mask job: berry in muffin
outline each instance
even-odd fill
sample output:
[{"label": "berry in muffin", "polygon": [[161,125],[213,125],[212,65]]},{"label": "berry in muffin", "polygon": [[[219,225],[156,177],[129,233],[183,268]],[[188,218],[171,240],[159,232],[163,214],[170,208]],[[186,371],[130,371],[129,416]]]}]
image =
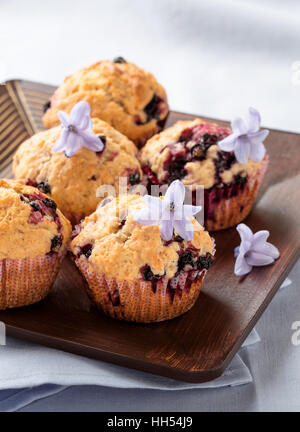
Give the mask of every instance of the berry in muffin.
[{"label": "berry in muffin", "polygon": [[0,210],[1,217],[0,234],[0,266],[1,282],[0,309],[18,307],[34,303],[45,297],[48,293],[59,269],[61,261],[65,255],[71,231],[71,226],[69,222],[57,208],[56,203],[37,189],[11,180],[0,180],[0,199],[1,203]]},{"label": "berry in muffin", "polygon": [[231,144],[230,151],[225,151],[220,148],[221,143],[232,139],[232,131],[228,128],[205,122],[199,118],[192,121],[181,121],[150,139],[142,150],[140,158],[147,186],[169,184],[175,179],[180,179],[187,186],[192,187],[195,204],[197,188],[204,187],[204,203],[205,227],[210,231],[223,229],[235,225],[244,219],[250,211],[267,165],[267,157],[260,146],[260,157],[256,160],[247,157],[245,161],[239,161]]},{"label": "berry in muffin", "polygon": [[117,192],[119,188],[119,177],[124,177],[128,179],[128,186],[132,186],[138,183],[142,178],[142,173],[137,156],[137,150],[134,144],[126,137],[103,121],[98,119],[91,120],[89,116],[89,105],[85,102],[80,102],[72,110],[71,114],[59,113],[62,123],[62,127],[57,127],[38,133],[23,143],[15,154],[13,164],[13,170],[15,177],[49,195],[57,204],[66,217],[74,224],[78,223],[83,217],[92,213],[103,198],[97,195],[97,189],[103,185],[114,187]]},{"label": "berry in muffin", "polygon": [[[75,259],[76,264],[88,282],[88,293],[97,306],[106,314],[114,318],[138,322],[155,322],[170,319],[182,314],[191,308],[197,299],[204,277],[212,262],[214,251],[214,241],[203,229],[194,218],[189,219],[194,231],[187,241],[175,231],[161,232],[159,225],[146,225],[138,221],[142,216],[141,212],[147,211],[145,198],[137,195],[121,195],[109,201],[103,206],[99,206],[95,212],[84,220],[76,231],[70,247]],[[161,236],[167,234],[167,241]]]},{"label": "berry in muffin", "polygon": [[166,93],[163,87],[158,83],[153,75],[120,57],[112,61],[104,60],[82,69],[67,77],[62,85],[56,90],[51,99],[48,109],[46,104],[43,120],[46,127],[50,128],[58,124],[57,114],[60,109],[69,113],[74,105],[81,100],[89,102],[92,116],[105,121],[122,133],[139,146],[143,145],[147,139],[162,129],[168,114],[168,106]]}]

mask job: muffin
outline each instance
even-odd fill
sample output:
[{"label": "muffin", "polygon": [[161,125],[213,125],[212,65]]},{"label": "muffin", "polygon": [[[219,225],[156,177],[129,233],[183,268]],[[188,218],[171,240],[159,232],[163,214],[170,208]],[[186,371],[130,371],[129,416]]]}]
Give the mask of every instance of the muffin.
[{"label": "muffin", "polygon": [[186,241],[174,231],[173,236],[170,241],[163,241],[158,226],[146,226],[136,222],[135,217],[136,212],[145,207],[144,198],[138,195],[120,195],[120,197],[108,199],[99,206],[96,211],[82,222],[74,234],[70,249],[75,258],[75,262],[88,283],[87,292],[98,308],[111,317],[123,320],[139,322],[156,322],[170,319],[180,315],[189,310],[194,304],[198,296],[207,270],[211,264],[214,252],[214,241],[202,228],[195,219],[191,219],[195,228],[194,235],[191,241]]},{"label": "muffin", "polygon": [[54,152],[53,149],[63,131],[59,126],[36,134],[23,143],[16,152],[13,161],[13,171],[16,178],[36,187],[43,192],[48,194],[56,203],[65,216],[74,224],[78,223],[81,219],[93,212],[104,196],[97,196],[97,189],[103,185],[111,186],[119,191],[119,177],[126,177],[128,181],[128,186],[137,184],[143,176],[137,156],[137,149],[132,142],[105,122],[98,119],[93,119],[93,133],[100,138],[104,149],[100,152],[93,151],[85,147],[81,148],[71,157],[67,157],[64,152]]},{"label": "muffin", "polygon": [[193,199],[193,204],[196,204],[196,192],[204,188],[204,213],[204,226],[209,231],[215,231],[231,227],[241,222],[249,213],[252,207],[269,160],[265,154],[261,161],[256,162],[250,159],[245,163],[240,163],[233,152],[222,151],[218,144],[232,133],[230,128],[220,126],[216,124],[207,123],[198,118],[192,121],[180,121],[149,140],[141,151],[140,159],[144,173],[144,181],[149,189],[153,185],[160,185],[169,184],[175,179],[180,179],[184,184],[192,189]]},{"label": "muffin", "polygon": [[0,290],[0,310],[32,304],[41,300],[48,294],[57,274],[61,262],[65,255],[69,241],[71,226],[69,222],[57,208],[55,202],[35,188],[10,180],[0,180],[0,264],[1,285]]},{"label": "muffin", "polygon": [[50,128],[58,124],[57,114],[59,110],[70,112],[71,108],[79,101],[84,100],[90,103],[92,117],[104,120],[125,135],[137,145],[142,146],[146,140],[162,129],[168,114],[168,106],[166,93],[164,89],[156,80],[152,74],[119,57],[114,61],[104,60],[82,69],[65,78],[64,82],[54,93],[49,103],[45,105],[45,113],[43,119],[45,127]]}]

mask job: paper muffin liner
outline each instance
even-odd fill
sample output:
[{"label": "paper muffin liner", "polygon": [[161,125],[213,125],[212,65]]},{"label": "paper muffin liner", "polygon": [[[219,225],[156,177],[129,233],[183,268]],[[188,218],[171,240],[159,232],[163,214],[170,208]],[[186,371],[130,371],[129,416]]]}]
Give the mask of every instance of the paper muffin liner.
[{"label": "paper muffin liner", "polygon": [[[195,270],[187,272],[182,272],[177,276],[171,279],[163,278],[156,283],[155,293],[151,281],[136,280],[132,282],[126,281],[118,281],[114,278],[109,278],[103,274],[99,274],[93,270],[91,265],[84,256],[75,259],[75,263],[87,281],[86,289],[88,294],[98,308],[110,317],[122,320],[145,323],[156,322],[172,319],[188,311],[194,304],[199,294],[207,270]],[[192,281],[190,285],[186,283],[188,278]],[[172,299],[171,291],[174,295]]]},{"label": "paper muffin liner", "polygon": [[19,259],[4,259],[0,260],[0,310],[30,305],[39,301],[46,297],[49,292],[58,272],[61,263],[66,253],[67,248],[63,247],[58,254],[51,254],[40,257]]},{"label": "paper muffin liner", "polygon": [[204,190],[204,210],[205,214],[204,219],[205,220],[204,224],[207,231],[217,231],[235,226],[246,218],[250,212],[254,203],[259,187],[262,181],[268,165],[268,159],[266,156],[262,163],[259,172],[252,176],[248,177],[247,182],[243,185],[235,185],[225,186],[219,189],[215,188],[210,191]]}]

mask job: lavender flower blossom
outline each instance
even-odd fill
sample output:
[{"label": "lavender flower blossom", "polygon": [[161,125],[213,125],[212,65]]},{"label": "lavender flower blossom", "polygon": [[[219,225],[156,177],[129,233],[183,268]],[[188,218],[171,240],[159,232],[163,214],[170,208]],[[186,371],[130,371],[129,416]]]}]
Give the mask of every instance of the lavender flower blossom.
[{"label": "lavender flower blossom", "polygon": [[259,231],[254,234],[250,228],[244,223],[238,225],[236,229],[239,233],[241,238],[241,242],[240,246],[236,247],[234,251],[234,256],[236,259],[234,270],[234,272],[237,276],[241,276],[247,274],[251,271],[253,266],[264,266],[273,263],[280,255],[278,249],[270,243],[266,241],[269,236],[269,231],[265,230]]},{"label": "lavender flower blossom", "polygon": [[248,159],[258,162],[262,160],[265,154],[266,150],[263,144],[263,142],[269,134],[269,130],[259,130],[261,120],[259,112],[255,109],[250,107],[248,113],[248,119],[236,118],[231,122],[232,134],[220,141],[219,141],[218,145],[221,150],[227,152],[234,152],[236,158],[239,163],[244,164],[248,162]]},{"label": "lavender flower blossom", "polygon": [[184,239],[188,241],[192,240],[194,235],[194,227],[190,218],[201,210],[201,206],[184,205],[185,189],[183,183],[179,180],[175,180],[169,186],[163,199],[147,195],[143,197],[147,205],[148,206],[136,212],[134,219],[141,224],[146,225],[158,225],[162,239],[168,242],[172,238],[174,229]]},{"label": "lavender flower blossom", "polygon": [[67,157],[71,157],[75,155],[80,148],[84,147],[95,152],[99,152],[103,150],[104,146],[103,142],[92,132],[92,120],[90,116],[90,107],[88,103],[89,102],[81,101],[74,105],[69,115],[62,111],[58,111],[58,117],[61,122],[62,130],[59,140],[52,149],[53,152],[60,152],[64,151]]}]

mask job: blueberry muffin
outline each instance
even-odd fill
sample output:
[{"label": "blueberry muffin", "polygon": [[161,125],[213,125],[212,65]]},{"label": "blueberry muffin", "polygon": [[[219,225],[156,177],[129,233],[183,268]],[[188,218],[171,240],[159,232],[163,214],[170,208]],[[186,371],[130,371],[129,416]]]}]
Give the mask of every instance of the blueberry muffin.
[{"label": "blueberry muffin", "polygon": [[168,113],[168,106],[166,93],[164,89],[156,80],[152,74],[119,57],[114,61],[104,60],[82,69],[65,78],[64,82],[54,93],[49,103],[45,105],[45,113],[43,119],[44,124],[48,129],[58,124],[57,114],[60,109],[68,113],[77,102],[83,100],[90,104],[92,117],[101,119],[107,122],[139,146],[143,145],[147,139],[162,129]]},{"label": "blueberry muffin", "polygon": [[81,148],[73,157],[67,157],[64,152],[53,152],[52,150],[59,138],[62,130],[59,126],[39,133],[30,138],[21,145],[14,156],[13,165],[13,171],[16,178],[23,181],[27,184],[34,186],[51,197],[57,204],[66,217],[74,224],[78,223],[83,217],[92,213],[104,196],[97,196],[97,189],[103,185],[110,185],[119,191],[119,177],[126,177],[128,186],[132,186],[138,183],[143,176],[137,156],[137,149],[132,142],[105,122],[98,119],[93,119],[93,131],[101,140],[104,145],[103,151],[99,152],[92,151],[87,148]]},{"label": "blueberry muffin", "polygon": [[24,306],[37,302],[47,295],[56,276],[62,260],[66,253],[71,231],[71,226],[69,222],[57,208],[56,203],[37,189],[11,180],[0,180],[0,275],[1,279],[0,292],[0,309]]},{"label": "blueberry muffin", "polygon": [[102,203],[93,214],[87,217],[78,227],[74,235],[70,248],[76,264],[88,282],[88,293],[97,306],[106,314],[117,319],[139,322],[156,322],[170,319],[182,314],[191,308],[197,299],[205,275],[212,262],[214,251],[214,241],[203,229],[193,217],[192,221],[195,227],[194,235],[192,241],[187,241],[180,237],[175,231],[170,241],[163,241],[158,226],[145,226],[135,221],[134,216],[138,210],[142,209],[145,205],[143,198],[137,195],[121,195]]},{"label": "blueberry muffin", "polygon": [[200,119],[196,119],[192,121],[178,121],[176,124],[150,139],[141,151],[140,159],[144,173],[144,181],[149,189],[152,185],[160,185],[169,184],[175,179],[179,179],[187,186],[191,187],[193,195],[193,204],[196,204],[196,194],[200,187],[204,188],[204,208],[205,228],[209,231],[219,230],[234,226],[246,218],[252,207],[260,184],[267,166],[268,159],[266,155],[259,163],[249,159],[247,163],[239,163],[236,158],[234,152],[226,152],[219,149],[218,142],[231,135],[231,129],[214,124],[207,123]]}]

